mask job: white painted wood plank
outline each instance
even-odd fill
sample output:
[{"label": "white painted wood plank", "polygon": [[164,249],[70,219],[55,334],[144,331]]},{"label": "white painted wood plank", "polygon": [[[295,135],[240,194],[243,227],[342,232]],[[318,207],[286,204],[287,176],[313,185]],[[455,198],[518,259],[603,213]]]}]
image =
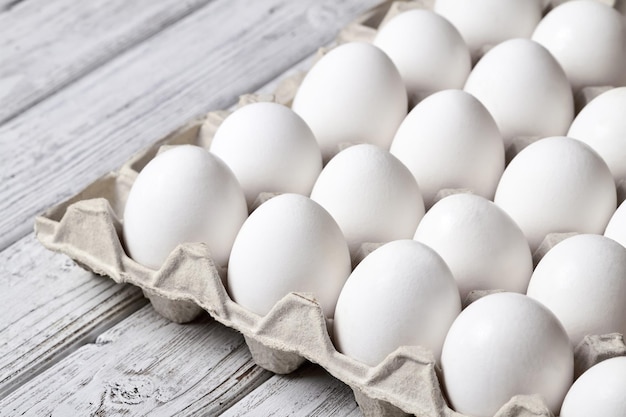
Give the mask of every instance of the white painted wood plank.
[{"label": "white painted wood plank", "polygon": [[353,397],[352,390],[346,385],[335,379],[320,367],[309,363],[293,373],[288,375],[275,375],[253,391],[223,414],[223,417],[282,416],[311,416],[362,417],[361,412]]},{"label": "white painted wood plank", "polygon": [[100,336],[95,343],[84,346],[31,381],[0,401],[0,416],[19,415],[48,416],[85,416],[89,415],[112,416],[143,416],[147,414],[162,416],[217,415],[270,377],[270,373],[254,365],[241,335],[213,321],[208,315],[190,324],[180,325],[169,322],[159,316],[148,306]]},{"label": "white painted wood plank", "polygon": [[134,287],[118,285],[108,278],[98,277],[79,268],[68,257],[45,250],[31,234],[0,253],[0,374],[0,397],[18,386],[76,348],[95,339],[104,329],[109,328],[146,304],[141,291]]},{"label": "white painted wood plank", "polygon": [[330,41],[341,27],[379,0],[310,0],[294,2],[287,0],[215,0],[207,6],[112,61],[0,127],[0,250],[31,230],[33,215],[74,194],[105,172],[117,168],[133,154],[199,114],[212,110],[228,107],[240,94],[253,91],[282,71],[315,51],[317,47]]},{"label": "white painted wood plank", "polygon": [[0,123],[18,114],[25,109],[47,97],[135,44],[144,40],[200,8],[212,0],[94,0],[86,1],[64,0],[27,0],[19,2],[0,2],[0,9],[6,12],[0,14],[0,91]]}]

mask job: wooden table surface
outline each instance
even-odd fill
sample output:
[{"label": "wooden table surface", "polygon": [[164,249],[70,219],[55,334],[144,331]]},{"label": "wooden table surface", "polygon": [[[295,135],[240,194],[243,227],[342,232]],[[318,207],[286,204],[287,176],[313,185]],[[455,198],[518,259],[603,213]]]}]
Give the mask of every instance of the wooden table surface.
[{"label": "wooden table surface", "polygon": [[278,376],[255,366],[241,335],[206,316],[188,325],[173,324],[157,315],[139,290],[84,271],[65,256],[45,250],[34,237],[33,223],[35,215],[71,196],[108,171],[115,170],[132,155],[197,116],[233,105],[241,94],[267,89],[289,68],[307,65],[317,48],[333,41],[339,29],[381,0],[18,0],[0,0],[0,416],[185,416],[189,415],[266,416],[360,416],[350,389],[310,363],[289,376]]}]

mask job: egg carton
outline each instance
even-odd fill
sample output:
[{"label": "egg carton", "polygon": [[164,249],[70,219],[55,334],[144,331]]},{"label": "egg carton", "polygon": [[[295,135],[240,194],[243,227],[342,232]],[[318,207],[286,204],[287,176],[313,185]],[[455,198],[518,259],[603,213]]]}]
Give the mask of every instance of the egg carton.
[{"label": "egg carton", "polygon": [[[440,371],[431,351],[418,346],[401,346],[375,367],[368,366],[337,351],[332,343],[331,326],[312,294],[290,293],[282,299],[263,317],[252,313],[231,300],[224,286],[226,272],[215,264],[206,245],[202,243],[187,243],[179,245],[168,257],[160,269],[155,271],[142,266],[127,256],[122,243],[122,215],[131,187],[141,169],[165,147],[191,144],[208,148],[213,134],[230,111],[221,109],[189,123],[133,157],[118,170],[105,175],[68,200],[52,207],[35,219],[35,231],[38,239],[48,249],[66,254],[86,270],[109,277],[119,283],[127,283],[140,287],[157,312],[173,322],[186,323],[207,312],[217,321],[242,333],[255,362],[262,367],[278,374],[291,373],[307,360],[320,365],[332,375],[352,388],[356,400],[365,416],[466,417],[449,407],[440,383]],[[377,27],[395,14],[410,8],[432,6],[432,0],[414,1],[388,2],[363,15],[340,33],[338,43],[354,40],[370,40]],[[576,376],[597,362],[616,356],[626,355],[626,345],[621,333],[586,337],[575,350]],[[542,399],[536,395],[515,396],[497,412],[495,417],[552,416]],[[273,101],[289,105],[304,74],[298,73],[285,79],[272,95],[245,95],[240,101],[240,106],[259,101]],[[549,235],[535,254],[535,263],[554,244],[568,235]],[[377,242],[363,245],[353,261],[354,265],[378,246]],[[471,292],[464,305],[489,293],[484,291]],[[262,192],[252,209],[273,196]],[[460,190],[442,190],[441,196]]]},{"label": "egg carton", "polygon": [[[202,243],[186,243],[177,247],[158,271],[151,270],[130,259],[123,248],[121,215],[130,189],[141,168],[165,146],[188,144],[198,145],[202,142],[201,128],[220,121],[228,112],[210,113],[207,119],[193,122],[146,151],[135,156],[118,171],[103,176],[74,197],[50,209],[36,219],[35,227],[38,239],[48,248],[68,255],[84,268],[97,274],[108,276],[119,283],[129,283],[140,287],[157,312],[172,321],[182,323],[192,321],[205,311],[221,323],[242,333],[257,364],[276,373],[290,373],[307,360],[317,363],[334,376],[352,387],[356,399],[366,416],[463,416],[448,407],[439,383],[439,371],[431,352],[418,346],[401,346],[376,367],[367,366],[340,353],[334,348],[322,310],[311,294],[291,293],[278,302],[266,316],[262,317],[248,311],[231,300],[223,285],[224,273],[213,262],[207,247]],[[620,334],[588,336],[577,349],[576,366],[578,374],[601,360],[620,355],[626,355],[626,346]],[[496,416],[550,416],[549,412],[538,396],[520,396],[514,398],[500,410]],[[359,254],[363,257],[376,248],[378,244],[364,244]],[[486,294],[478,291],[469,295],[470,302]],[[260,98],[248,96],[243,101],[254,101]],[[259,202],[268,197],[262,195]]]},{"label": "egg carton", "polygon": [[[161,150],[167,147],[185,144],[200,145],[208,140],[208,135],[229,112],[223,111],[209,114],[206,119],[196,120],[130,160],[119,170],[103,176],[74,197],[50,209],[36,219],[35,228],[38,239],[48,248],[68,255],[84,268],[97,274],[108,276],[119,283],[129,283],[140,287],[157,312],[172,321],[180,323],[190,322],[206,311],[219,322],[242,333],[256,363],[261,367],[280,374],[290,373],[307,360],[319,364],[331,374],[352,388],[357,402],[366,416],[414,416],[464,417],[449,408],[439,382],[439,370],[431,352],[418,346],[402,346],[377,366],[371,368],[336,351],[329,330],[329,324],[312,294],[291,293],[278,302],[266,316],[262,317],[248,311],[231,300],[224,287],[225,272],[216,266],[206,245],[202,243],[188,243],[177,246],[158,271],[149,269],[128,258],[122,243],[122,213],[131,187],[141,168]],[[615,356],[626,355],[626,347],[622,335],[587,336],[576,352],[576,371],[578,375],[597,362]],[[548,409],[538,396],[517,396],[503,407],[495,416],[550,416]],[[369,243],[362,246],[355,263],[376,248],[379,244]],[[544,242],[543,249],[568,235],[554,235]],[[477,291],[469,294],[466,304],[488,293]],[[242,103],[265,100],[269,97],[245,96]],[[260,196],[257,205],[270,198],[270,194]]]}]

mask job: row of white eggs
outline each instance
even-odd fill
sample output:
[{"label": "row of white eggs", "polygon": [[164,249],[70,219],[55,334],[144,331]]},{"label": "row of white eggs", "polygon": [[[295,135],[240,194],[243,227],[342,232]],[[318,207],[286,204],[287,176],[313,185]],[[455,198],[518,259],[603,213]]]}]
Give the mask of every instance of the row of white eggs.
[{"label": "row of white eggs", "polygon": [[[164,151],[142,170],[130,194],[124,215],[124,244],[134,260],[156,269],[177,244],[186,241],[205,241],[220,266],[228,265],[227,289],[235,301],[262,316],[288,291],[314,292],[327,318],[333,317],[338,350],[374,366],[399,345],[423,344],[441,358],[446,389],[454,408],[471,415],[490,415],[513,395],[539,391],[555,414],[572,381],[572,347],[584,334],[626,332],[626,249],[607,238],[585,234],[565,241],[548,253],[533,274],[531,253],[549,231],[574,231],[601,234],[615,209],[615,179],[623,178],[625,150],[614,137],[625,134],[620,110],[626,107],[626,88],[614,89],[594,100],[574,120],[572,92],[564,72],[550,53],[533,41],[517,39],[494,46],[458,86],[435,85],[432,92],[421,86],[412,91],[397,59],[391,60],[381,50],[363,43],[341,45],[323,57],[307,75],[294,100],[293,110],[273,103],[249,104],[229,116],[214,135],[210,150],[216,157],[191,145]],[[392,23],[419,19],[420,23],[405,27],[428,28],[429,35],[395,35],[405,39],[427,38],[437,46],[437,37],[431,36],[447,24],[445,38],[455,38],[448,22],[429,11],[404,12],[382,28],[393,28]],[[577,140],[562,137],[542,139],[524,149],[505,169],[504,150],[517,136],[567,135],[590,141],[595,151]],[[547,305],[553,313],[528,297],[507,293],[488,296],[461,312],[461,300],[472,289],[500,289],[525,293]],[[364,242],[390,242],[372,253],[351,272],[350,255]],[[264,203],[248,217],[248,209],[261,191],[287,193]],[[469,189],[477,195],[457,194],[436,202],[440,189]],[[464,65],[443,63],[430,71],[443,80],[445,67],[456,71]],[[625,229],[616,211],[612,237],[619,240]],[[359,141],[378,145],[354,145],[333,156],[343,144]],[[413,102],[420,101],[407,116],[407,92]],[[561,415],[577,416],[581,406]],[[433,91],[465,85],[465,90]],[[378,41],[382,49],[385,31],[380,31]],[[442,45],[431,56],[440,59]]]},{"label": "row of white eggs", "polygon": [[[260,205],[243,223],[230,254],[227,283],[230,297],[251,311],[264,316],[283,295],[293,291],[314,293],[327,317],[334,317],[335,344],[339,350],[373,367],[399,346],[416,344],[429,347],[442,364],[446,386],[454,408],[472,415],[490,415],[514,394],[539,392],[555,411],[572,381],[572,348],[584,335],[626,331],[624,300],[626,296],[626,249],[611,239],[586,233],[564,240],[546,254],[533,273],[529,248],[521,231],[504,211],[483,197],[470,194],[456,194],[443,198],[428,211],[418,226],[415,240],[394,240],[371,253],[351,272],[348,246],[338,225],[326,210],[306,196],[288,193],[277,196]],[[190,190],[188,178],[181,178],[180,172],[204,176],[205,185],[217,178],[227,185],[235,175],[219,176],[202,166],[217,167],[217,173],[229,172],[222,162],[199,147],[183,146],[164,151],[142,171],[128,200],[124,228],[127,247],[132,257],[140,261],[143,252],[153,256],[154,246],[195,240],[206,241],[204,237],[167,241],[174,225],[179,232],[215,235],[216,225],[200,224],[194,219],[234,220],[237,206],[245,210],[244,195],[222,190],[197,184]],[[493,287],[523,292],[530,279],[528,294],[548,306],[553,313],[525,296],[509,293],[486,296],[461,312],[460,289]],[[471,392],[469,406],[454,395],[455,388],[462,394],[472,387],[479,391]],[[219,201],[225,217],[211,216],[211,199]],[[156,187],[152,172],[162,173],[169,183]],[[488,381],[495,377],[503,379],[496,394]],[[182,201],[186,189],[194,194]],[[144,231],[132,229],[143,222]],[[228,199],[237,203],[227,208]],[[552,363],[546,374],[545,363]]]}]

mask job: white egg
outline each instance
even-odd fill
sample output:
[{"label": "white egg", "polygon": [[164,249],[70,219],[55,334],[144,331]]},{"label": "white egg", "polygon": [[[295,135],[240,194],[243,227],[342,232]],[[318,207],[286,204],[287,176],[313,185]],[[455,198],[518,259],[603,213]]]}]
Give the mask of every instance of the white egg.
[{"label": "white egg", "polygon": [[410,101],[416,103],[425,97],[437,91],[453,88],[462,88],[471,69],[471,60],[468,48],[457,29],[444,18],[429,10],[416,10],[402,12],[393,18],[379,30],[373,42],[374,45],[382,49],[391,59],[398,69],[405,83]]},{"label": "white egg", "polygon": [[392,240],[411,239],[425,211],[422,197],[418,186],[410,171],[395,157],[385,150],[374,145],[362,144],[349,147],[336,155],[323,169],[312,190],[311,198],[327,210],[336,220],[344,234],[352,252],[356,251],[362,243],[384,243]]},{"label": "white egg", "polygon": [[536,0],[435,0],[434,10],[450,21],[459,31],[467,43],[474,58],[480,57],[485,50],[506,40],[514,38],[529,38],[541,18],[543,6],[542,1]]},{"label": "white egg", "polygon": [[547,306],[559,319],[564,326],[574,346],[578,345],[586,335],[600,335],[615,332],[626,334],[626,248],[611,239],[600,235],[582,234],[565,239],[549,250],[536,267],[529,284],[527,294]]},{"label": "white egg", "polygon": [[228,290],[233,300],[254,313],[261,315],[266,315],[278,301],[290,292],[311,292],[321,306],[326,317],[332,318],[340,291],[352,269],[347,245],[341,231],[331,216],[318,204],[307,197],[296,194],[282,194],[267,201],[258,207],[244,223],[233,245],[229,263],[227,281]]},{"label": "white egg", "polygon": [[592,416],[613,417],[626,417],[626,357],[614,357],[603,361],[590,368],[575,381],[565,397],[559,417],[588,417]]},{"label": "white egg", "polygon": [[572,86],[576,90],[586,86],[620,85],[626,70],[626,31],[621,14],[608,5],[599,1],[589,0],[579,0],[564,3],[551,10],[540,22],[532,35],[532,39],[545,46],[562,66]]},{"label": "white egg", "polygon": [[509,146],[515,137],[539,137],[564,135],[572,121],[574,113],[574,104],[571,88],[563,70],[551,54],[542,45],[527,39],[512,39],[499,44],[489,51],[475,66],[469,76],[464,89],[480,100],[493,116],[503,136],[505,148]]},{"label": "white egg", "polygon": [[292,107],[295,112],[300,115],[311,128],[321,148],[323,157],[327,160],[336,153],[341,143],[371,143],[388,149],[395,132],[408,110],[407,95],[402,78],[396,67],[386,54],[373,45],[361,42],[351,42],[339,46],[331,50],[318,61],[306,75],[295,95]]},{"label": "white egg", "polygon": [[578,140],[565,137],[552,137],[542,139],[526,147],[513,159],[504,171],[495,194],[494,202],[508,213],[520,227],[526,236],[533,251],[537,249],[547,234],[557,232],[602,233],[616,207],[616,189],[610,170],[600,156],[587,145]]},{"label": "white egg", "polygon": [[453,323],[444,342],[441,361],[445,388],[452,406],[457,412],[477,417],[491,417],[514,396],[536,394],[540,395],[553,414],[557,414],[565,395],[573,380],[573,351],[568,336],[556,317],[542,304],[524,295],[515,293],[498,293],[483,297],[468,306]]},{"label": "white egg", "polygon": [[234,239],[247,215],[247,209],[244,194],[232,171],[219,158],[196,146],[184,145],[164,151],[149,162],[138,175],[129,194],[124,213],[124,243],[130,257],[149,268],[158,269],[176,245],[187,242],[204,242],[208,247],[216,263],[221,266],[226,266]]},{"label": "white egg", "polygon": [[493,198],[497,184],[504,168],[504,150],[502,138],[494,119],[478,100],[466,92],[459,90],[444,90],[436,93],[428,97],[412,109],[400,126],[390,147],[390,152],[408,167],[419,184],[426,206],[430,207],[434,202],[437,192],[447,188],[466,188],[489,199]]},{"label": "white egg", "polygon": [[365,257],[349,277],[340,295],[335,312],[334,323],[334,332],[337,349],[345,354],[374,367],[398,347],[406,345],[420,345],[431,350],[438,361],[443,341],[451,324],[461,310],[459,294],[450,270],[440,256],[427,246],[413,240],[399,240],[385,244]]},{"label": "white egg", "polygon": [[248,205],[251,206],[261,192],[295,193],[309,195],[313,185],[322,168],[321,152],[312,132],[305,122],[289,108],[279,104],[267,102],[259,102],[244,106],[227,117],[217,130],[210,146],[210,151],[220,157],[233,171],[244,191]]},{"label": "white egg", "polygon": [[604,236],[612,239],[619,243],[626,248],[626,202],[622,202],[617,209],[613,214],[610,219],[604,232]]},{"label": "white egg", "polygon": [[418,226],[414,239],[431,247],[441,256],[450,268],[457,283],[462,300],[473,290],[491,290],[500,289],[524,293],[531,275],[533,266],[531,253],[524,234],[514,221],[500,208],[490,201],[480,196],[462,193],[445,197],[434,205],[425,215]]},{"label": "white egg", "polygon": [[615,180],[626,179],[626,116],[626,87],[620,87],[608,91],[598,96],[586,105],[578,114],[570,126],[567,136],[578,139],[586,143],[599,153],[609,167]]}]

